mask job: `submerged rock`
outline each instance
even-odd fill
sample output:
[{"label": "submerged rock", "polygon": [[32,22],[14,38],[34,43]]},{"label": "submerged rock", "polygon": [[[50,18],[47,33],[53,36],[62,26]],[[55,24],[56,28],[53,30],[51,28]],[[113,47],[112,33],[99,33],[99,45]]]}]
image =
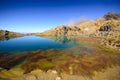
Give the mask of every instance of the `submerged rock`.
[{"label": "submerged rock", "polygon": [[85,75],[81,76],[83,75],[80,76],[76,75],[62,74],[61,73],[61,77],[55,74],[49,73],[46,72],[45,74],[45,72],[36,74],[26,74],[20,77],[11,79],[12,80],[119,80],[120,79],[119,74],[120,70],[120,66],[112,66],[110,69],[110,67],[101,71],[94,71],[95,75],[94,73],[94,76],[88,77],[90,76],[83,76]]}]

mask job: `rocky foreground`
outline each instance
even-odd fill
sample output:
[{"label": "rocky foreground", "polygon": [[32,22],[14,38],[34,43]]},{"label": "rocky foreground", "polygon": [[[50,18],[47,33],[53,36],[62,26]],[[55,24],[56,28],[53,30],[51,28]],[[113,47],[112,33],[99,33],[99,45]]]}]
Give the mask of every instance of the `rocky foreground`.
[{"label": "rocky foreground", "polygon": [[[88,48],[83,46],[77,46],[69,49],[63,50],[41,50],[30,52],[26,52],[15,54],[1,54],[0,57],[0,67],[1,65],[0,78],[3,80],[118,80],[120,79],[119,75],[120,71],[120,62],[119,64],[120,58],[120,52],[116,50],[110,49],[112,48],[107,49],[102,46],[98,44],[100,39],[92,38],[93,39],[86,37],[88,38],[77,38],[76,40],[84,43],[85,42],[95,46],[94,47],[95,49]],[[82,52],[83,49],[86,52]],[[73,54],[76,53],[77,51],[77,54]]]},{"label": "rocky foreground", "polygon": [[[106,69],[106,71],[100,72],[96,72],[95,70],[94,75],[92,78],[85,76],[71,75],[67,74],[63,74],[59,75],[55,70],[50,70],[46,72],[41,72],[41,70],[37,69],[39,70],[34,70],[34,71],[19,78],[12,79],[15,80],[119,80],[120,79],[119,74],[120,70],[120,66],[114,66],[111,68]],[[114,74],[111,74],[112,73]]]},{"label": "rocky foreground", "polygon": [[[0,69],[0,76],[1,80],[119,80],[120,78],[119,76],[120,68],[119,64],[120,66],[119,60],[120,62],[120,57],[119,52],[115,54],[117,54],[116,56],[112,51],[111,53],[107,52],[104,53],[103,51],[100,52],[99,50],[95,51],[92,52],[94,53],[84,54],[79,54],[75,55],[70,53],[71,51],[75,51],[76,47],[74,50],[74,48],[69,51],[51,50],[41,51],[43,50],[38,51],[34,51],[30,53],[26,53],[10,55],[1,55],[0,63],[2,62],[1,66],[3,67],[1,68]],[[22,58],[22,63],[21,61]],[[8,57],[5,57],[6,56]],[[19,64],[16,64],[17,63]]]}]

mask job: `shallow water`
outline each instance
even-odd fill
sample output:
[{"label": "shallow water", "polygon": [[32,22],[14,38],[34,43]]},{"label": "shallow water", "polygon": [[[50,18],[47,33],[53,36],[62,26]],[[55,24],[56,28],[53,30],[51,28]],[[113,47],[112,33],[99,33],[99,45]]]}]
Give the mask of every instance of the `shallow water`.
[{"label": "shallow water", "polygon": [[[108,66],[110,66],[114,64],[120,64],[119,61],[120,61],[120,57],[119,55],[115,56],[111,56],[110,53],[103,50],[104,51],[99,50],[97,46],[90,44],[93,40],[94,44],[95,42],[93,38],[83,38],[79,37],[79,39],[68,37],[63,36],[55,37],[47,37],[29,36],[24,36],[26,37],[21,37],[7,40],[1,41],[0,44],[0,68],[6,69],[6,74],[11,74],[11,72],[9,71],[15,72],[15,71],[19,73],[19,72],[24,71],[22,72],[28,73],[32,71],[33,70],[37,69],[37,68],[41,70],[46,71],[53,69],[54,69],[61,72],[59,73],[69,73],[69,67],[71,67],[72,65],[74,75],[85,75],[90,76],[94,74],[94,71],[97,71],[101,69],[105,69]],[[10,52],[11,51],[18,52],[21,54],[14,53],[16,54],[1,53],[2,52],[6,52],[4,51]],[[17,68],[21,70],[22,71],[18,71]],[[26,52],[28,51],[34,51],[32,52]],[[105,53],[103,52],[108,53],[110,54],[104,54]],[[3,74],[1,70],[0,74]],[[23,52],[21,51],[27,51],[25,52],[21,53]],[[61,50],[56,50],[56,49],[60,49]],[[20,74],[23,75],[24,73]],[[7,77],[6,75],[5,78]],[[9,76],[8,77],[9,79]]]},{"label": "shallow water", "polygon": [[57,38],[55,37],[51,39],[42,37],[34,36],[23,36],[25,37],[20,37],[7,40],[1,41],[0,42],[0,52],[17,52],[30,51],[41,50],[56,49],[65,49],[73,47],[79,45],[73,40],[69,39],[66,37],[57,37]]}]

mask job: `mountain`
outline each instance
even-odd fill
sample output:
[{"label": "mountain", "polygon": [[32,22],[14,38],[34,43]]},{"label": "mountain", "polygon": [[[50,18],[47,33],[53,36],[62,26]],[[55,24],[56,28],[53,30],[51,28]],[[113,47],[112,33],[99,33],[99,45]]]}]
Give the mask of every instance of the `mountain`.
[{"label": "mountain", "polygon": [[110,19],[120,20],[120,13],[110,12],[109,13],[103,16],[106,20],[112,20]]},{"label": "mountain", "polygon": [[89,36],[94,35],[94,36],[98,36],[107,35],[104,33],[100,33],[103,31],[107,31],[111,30],[116,27],[117,27],[117,24],[119,24],[120,16],[120,14],[111,12],[110,14],[110,12],[106,14],[101,18],[99,18],[93,21],[86,21],[82,23],[78,24],[74,26],[68,26],[64,25],[60,26],[57,27],[46,31],[41,33],[36,34],[38,35],[45,36],[71,36],[75,35],[80,36],[85,36],[85,35]]},{"label": "mountain", "polygon": [[61,25],[63,26],[59,26],[55,28],[48,30],[42,33],[38,33],[38,35],[47,36],[68,36],[77,35],[75,34],[80,35],[77,33],[81,32],[80,28],[76,27],[77,26],[71,27],[73,26],[69,26]]},{"label": "mountain", "polygon": [[[58,26],[55,28],[53,28],[49,30],[39,33],[26,34],[26,35],[30,35],[45,36],[67,36],[65,37],[72,36],[80,36],[85,37],[83,36],[94,37],[100,37],[104,39],[101,40],[101,44],[107,46],[114,48],[118,48],[120,51],[120,14],[118,13],[112,12],[110,12],[104,15],[103,16],[103,17],[95,19],[97,20],[91,21],[87,20],[79,23],[77,21],[77,24],[73,26],[64,25]],[[25,35],[20,33],[14,32],[13,32],[5,30],[0,30],[0,39],[5,39],[7,38],[8,39],[10,38],[23,36]]]},{"label": "mountain", "polygon": [[59,26],[55,28],[45,31],[41,33],[37,33],[36,35],[43,36],[81,36],[85,37],[83,36],[94,37],[100,37],[104,39],[102,40],[101,44],[116,48],[116,46],[119,50],[120,48],[120,14],[118,13],[112,12],[110,12],[104,15],[103,16],[103,17],[95,19],[97,20],[91,21],[86,21],[81,23],[74,26],[67,26],[65,25]]}]

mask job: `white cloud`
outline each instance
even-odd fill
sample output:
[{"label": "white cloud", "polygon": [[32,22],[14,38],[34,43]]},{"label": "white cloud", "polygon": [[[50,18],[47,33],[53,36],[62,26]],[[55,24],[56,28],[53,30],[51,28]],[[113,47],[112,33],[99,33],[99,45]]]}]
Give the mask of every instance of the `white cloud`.
[{"label": "white cloud", "polygon": [[87,21],[89,21],[89,19],[83,16],[82,16],[78,18],[72,18],[65,24],[69,26],[74,26],[84,22]]}]

